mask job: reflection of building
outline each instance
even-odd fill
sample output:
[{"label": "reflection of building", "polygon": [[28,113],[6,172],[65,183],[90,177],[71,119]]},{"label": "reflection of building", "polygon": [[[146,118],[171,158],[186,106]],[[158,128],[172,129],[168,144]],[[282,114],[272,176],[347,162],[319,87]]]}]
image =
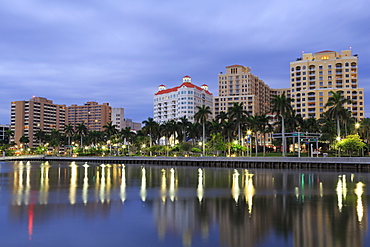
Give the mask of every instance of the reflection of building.
[{"label": "reflection of building", "polygon": [[23,135],[29,138],[29,147],[37,146],[38,142],[35,137],[35,135],[38,130],[42,130],[48,134],[50,134],[53,129],[59,130],[63,130],[65,123],[65,113],[66,105],[59,105],[55,104],[50,100],[40,97],[34,97],[28,101],[16,101],[11,103],[11,128],[14,132],[14,138],[11,140],[14,141],[18,144],[20,144],[19,140]]},{"label": "reflection of building", "polygon": [[80,123],[84,123],[89,131],[100,131],[104,129],[102,127],[111,121],[111,108],[108,103],[104,103],[100,105],[96,102],[88,102],[83,105],[79,106],[75,104],[67,107],[67,124],[71,124],[72,126],[76,126]]},{"label": "reflection of building", "polygon": [[210,107],[210,111],[212,112],[213,104],[213,98],[212,94],[208,90],[208,86],[204,84],[200,87],[195,85],[191,83],[191,77],[185,76],[181,85],[176,87],[167,89],[163,84],[158,87],[158,92],[154,96],[154,121],[161,123],[166,122],[170,120],[177,120],[180,118],[185,116],[189,121],[194,122],[194,115],[197,111],[195,106],[200,106],[204,105]]},{"label": "reflection of building", "polygon": [[291,96],[295,100],[292,106],[296,110],[297,114],[301,114],[303,118],[308,118],[312,117],[317,118],[323,117],[325,111],[324,107],[329,97],[331,96],[330,91],[338,92],[343,91],[343,96],[352,100],[353,104],[345,104],[344,107],[352,112],[352,117],[356,118],[359,120],[364,118],[364,88],[358,88],[358,60],[357,55],[352,55],[352,50],[342,50],[341,52],[329,51],[326,50],[312,54],[313,53],[303,53],[301,58],[299,58],[295,61],[290,63],[290,80]]}]

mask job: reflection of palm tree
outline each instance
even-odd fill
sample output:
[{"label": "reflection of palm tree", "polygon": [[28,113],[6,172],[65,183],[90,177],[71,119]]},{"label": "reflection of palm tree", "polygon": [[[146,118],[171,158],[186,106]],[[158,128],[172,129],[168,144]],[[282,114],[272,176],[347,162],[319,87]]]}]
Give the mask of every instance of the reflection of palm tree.
[{"label": "reflection of palm tree", "polygon": [[82,122],[83,123],[78,123],[76,127],[76,132],[79,136],[80,135],[81,140],[80,141],[80,145],[82,148],[83,140],[83,136],[86,136],[88,132],[88,130],[85,124]]},{"label": "reflection of palm tree", "polygon": [[341,137],[340,128],[340,119],[341,117],[345,117],[346,113],[345,112],[346,109],[343,107],[345,103],[350,104],[351,100],[343,97],[343,91],[333,92],[335,91],[330,91],[331,95],[325,105],[325,108],[329,107],[329,108],[327,112],[329,117],[333,119],[336,119],[337,125],[337,137]]},{"label": "reflection of palm tree", "polygon": [[205,155],[205,141],[206,143],[205,134],[205,124],[208,118],[208,116],[212,114],[212,113],[209,106],[202,105],[200,108],[200,106],[196,106],[197,110],[199,110],[195,113],[194,118],[194,119],[196,122],[200,122],[202,123],[203,131],[202,143],[203,147],[203,155]]},{"label": "reflection of palm tree", "polygon": [[271,101],[272,107],[272,111],[277,114],[276,115],[281,117],[282,135],[283,157],[285,157],[286,147],[285,128],[285,121],[284,116],[292,110],[291,102],[293,102],[293,99],[285,97],[285,92],[283,92],[280,96],[278,95],[273,95],[273,99]]}]

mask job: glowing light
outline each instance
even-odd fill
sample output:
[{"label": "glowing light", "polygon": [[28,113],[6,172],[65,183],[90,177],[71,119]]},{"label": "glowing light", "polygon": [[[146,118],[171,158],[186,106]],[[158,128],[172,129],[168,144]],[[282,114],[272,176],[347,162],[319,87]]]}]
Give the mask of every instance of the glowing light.
[{"label": "glowing light", "polygon": [[198,171],[198,180],[197,195],[199,202],[201,202],[203,198],[204,194],[204,189],[203,178],[204,180],[203,174],[203,170],[199,168]]},{"label": "glowing light", "polygon": [[239,174],[237,170],[235,168],[234,171],[232,178],[232,188],[231,190],[232,196],[237,204],[239,196],[240,195],[239,180]]},{"label": "glowing light", "polygon": [[122,202],[124,202],[126,199],[126,186],[125,169],[125,165],[122,165],[122,171],[121,180],[120,193]]},{"label": "glowing light", "polygon": [[167,170],[163,169],[160,171],[162,172],[161,183],[161,194],[162,202],[164,203],[166,200],[166,192],[167,188],[165,187],[167,187],[166,176],[166,171]]},{"label": "glowing light", "polygon": [[88,186],[89,188],[88,181],[88,166],[86,163],[82,166],[84,166],[84,178],[83,183],[82,198],[85,205],[87,204],[88,198]]},{"label": "glowing light", "polygon": [[364,209],[362,200],[362,196],[364,192],[364,188],[363,190],[364,184],[362,182],[358,182],[356,185],[356,189],[354,191],[357,197],[357,204],[356,208],[358,219],[358,220],[361,224],[363,217],[364,213]]},{"label": "glowing light", "polygon": [[77,181],[77,169],[78,167],[75,162],[72,162],[70,166],[71,168],[70,186],[69,197],[70,204],[75,204],[76,200]]},{"label": "glowing light", "polygon": [[143,202],[145,202],[146,198],[146,172],[145,167],[142,167],[142,173],[141,184],[140,195]]},{"label": "glowing light", "polygon": [[176,187],[175,172],[174,168],[171,168],[170,171],[170,186],[169,190],[170,200],[173,201],[174,201],[176,193]]},{"label": "glowing light", "polygon": [[253,197],[255,193],[255,189],[253,183],[252,177],[255,175],[251,174],[250,174],[248,170],[245,170],[245,185],[244,190],[246,201],[246,202],[248,205],[248,211],[251,216],[252,212],[253,202]]}]

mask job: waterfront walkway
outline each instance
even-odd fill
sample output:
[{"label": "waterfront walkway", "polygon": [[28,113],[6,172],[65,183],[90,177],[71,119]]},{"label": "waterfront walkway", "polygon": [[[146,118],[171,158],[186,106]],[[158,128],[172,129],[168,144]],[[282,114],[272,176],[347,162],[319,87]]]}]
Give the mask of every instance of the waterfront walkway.
[{"label": "waterfront walkway", "polygon": [[37,155],[30,156],[20,156],[0,157],[0,161],[32,161],[75,162],[102,163],[107,164],[111,163],[122,164],[139,164],[178,166],[216,167],[235,168],[263,168],[286,169],[313,169],[336,170],[370,171],[370,157],[212,157],[208,156],[202,157],[165,157],[159,156],[155,157],[109,156],[103,157],[91,156],[69,157],[64,157]]}]

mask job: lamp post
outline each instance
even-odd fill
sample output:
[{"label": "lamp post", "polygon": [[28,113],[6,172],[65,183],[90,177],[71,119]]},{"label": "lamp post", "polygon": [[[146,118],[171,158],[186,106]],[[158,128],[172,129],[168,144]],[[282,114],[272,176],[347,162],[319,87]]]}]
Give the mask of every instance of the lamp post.
[{"label": "lamp post", "polygon": [[[338,142],[341,140],[340,136],[337,136],[336,139],[337,143]],[[340,150],[340,148],[338,148],[338,157],[341,157]]]},{"label": "lamp post", "polygon": [[251,140],[251,136],[252,132],[253,131],[249,130],[247,132],[248,137],[249,151],[249,155],[251,158],[252,154],[252,147],[251,142],[252,144]]}]

